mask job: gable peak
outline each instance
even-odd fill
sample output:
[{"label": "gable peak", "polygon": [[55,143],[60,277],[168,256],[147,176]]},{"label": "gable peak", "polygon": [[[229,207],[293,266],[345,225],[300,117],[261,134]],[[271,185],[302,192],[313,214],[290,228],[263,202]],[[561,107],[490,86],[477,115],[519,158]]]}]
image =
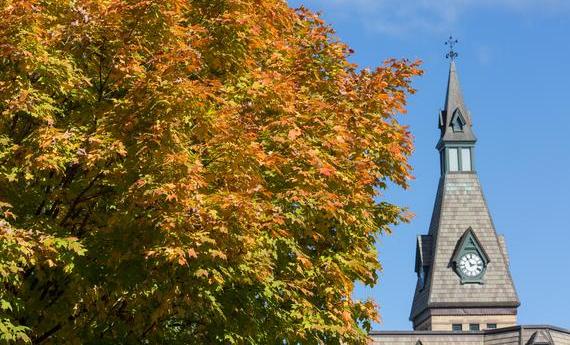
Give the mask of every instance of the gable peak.
[{"label": "gable peak", "polygon": [[529,340],[527,344],[530,345],[554,345],[554,342],[548,330],[541,330],[534,333]]},{"label": "gable peak", "polygon": [[490,262],[490,258],[481,244],[473,229],[470,226],[463,234],[458,241],[454,252],[452,258],[452,262],[456,262],[464,251],[469,250],[478,252],[486,264]]}]

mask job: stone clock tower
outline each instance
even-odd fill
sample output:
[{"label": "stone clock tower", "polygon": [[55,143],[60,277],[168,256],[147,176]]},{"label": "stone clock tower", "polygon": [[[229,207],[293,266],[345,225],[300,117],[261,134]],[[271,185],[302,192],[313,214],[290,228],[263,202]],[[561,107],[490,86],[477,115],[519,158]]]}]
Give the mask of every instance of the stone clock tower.
[{"label": "stone clock tower", "polygon": [[439,152],[441,175],[428,234],[418,236],[415,269],[418,279],[410,317],[415,330],[451,331],[476,330],[512,326],[516,324],[517,308],[520,304],[510,273],[508,256],[504,238],[497,234],[483,194],[476,170],[475,148],[476,140],[472,126],[472,118],[464,103],[454,60],[450,65],[448,84],[444,108],[439,115],[440,138],[436,147]]}]

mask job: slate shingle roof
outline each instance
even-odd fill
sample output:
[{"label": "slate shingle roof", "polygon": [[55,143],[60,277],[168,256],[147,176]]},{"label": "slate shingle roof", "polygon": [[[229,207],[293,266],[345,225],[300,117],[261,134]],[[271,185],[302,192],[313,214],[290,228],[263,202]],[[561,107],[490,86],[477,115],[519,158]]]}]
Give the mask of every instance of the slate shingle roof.
[{"label": "slate shingle roof", "polygon": [[[520,304],[517,296],[508,265],[506,250],[495,230],[477,175],[473,173],[451,173],[444,175],[441,179],[429,234],[433,237],[432,244],[433,257],[430,268],[428,280],[425,288],[420,291],[417,287],[410,317],[412,319],[428,308],[435,307],[516,307]],[[461,284],[460,279],[450,264],[457,242],[470,226],[489,257],[489,261],[484,279],[484,284]]]},{"label": "slate shingle roof", "polygon": [[[450,65],[450,66],[446,97],[444,108],[440,114],[439,123],[439,127],[441,131],[441,141],[475,142],[476,138],[472,130],[472,123],[470,114],[464,102],[458,76],[454,61]],[[458,109],[467,122],[462,132],[454,132],[451,127],[451,121],[454,114]]]}]

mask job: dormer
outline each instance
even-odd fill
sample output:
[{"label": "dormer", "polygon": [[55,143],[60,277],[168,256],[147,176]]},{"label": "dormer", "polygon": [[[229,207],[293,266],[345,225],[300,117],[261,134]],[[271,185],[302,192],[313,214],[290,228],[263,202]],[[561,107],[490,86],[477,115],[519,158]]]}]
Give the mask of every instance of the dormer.
[{"label": "dormer", "polygon": [[465,127],[467,123],[465,119],[460,110],[461,109],[456,109],[454,112],[450,122],[450,125],[454,133],[462,132],[464,131],[464,127]]}]

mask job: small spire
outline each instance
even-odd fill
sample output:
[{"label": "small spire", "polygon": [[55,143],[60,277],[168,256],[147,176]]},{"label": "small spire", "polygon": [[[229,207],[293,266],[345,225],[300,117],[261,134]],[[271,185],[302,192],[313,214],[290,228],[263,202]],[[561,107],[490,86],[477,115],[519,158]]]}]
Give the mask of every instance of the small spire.
[{"label": "small spire", "polygon": [[444,44],[449,46],[449,51],[446,55],[446,58],[450,59],[452,63],[458,56],[458,53],[454,50],[454,46],[458,43],[458,40],[453,38],[453,37],[451,34],[448,39]]},{"label": "small spire", "polygon": [[[459,81],[455,60],[457,54],[452,47],[448,55],[450,59],[449,74],[444,107],[440,115],[439,122],[439,127],[441,131],[441,141],[471,141],[475,143],[476,139],[472,131],[472,123],[470,114],[464,102],[463,96]],[[454,41],[450,35],[449,45],[453,46]],[[458,121],[461,123],[454,123]]]},{"label": "small spire", "polygon": [[450,64],[446,96],[444,107],[444,109],[451,116],[456,109],[460,109],[464,114],[464,116],[468,116],[467,110],[463,100],[463,96],[459,81],[458,74],[456,68],[455,61],[451,60]]}]

